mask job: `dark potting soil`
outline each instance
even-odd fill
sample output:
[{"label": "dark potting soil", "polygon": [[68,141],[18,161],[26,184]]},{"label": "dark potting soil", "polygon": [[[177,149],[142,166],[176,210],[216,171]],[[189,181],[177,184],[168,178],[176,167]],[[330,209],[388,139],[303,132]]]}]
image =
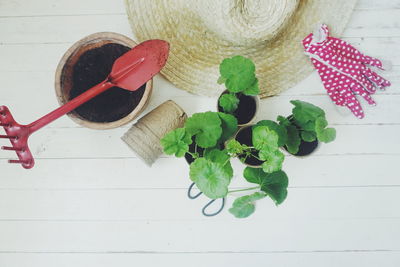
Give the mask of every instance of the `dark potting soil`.
[{"label": "dark potting soil", "polygon": [[[316,140],[312,142],[307,142],[303,140],[301,140],[298,153],[292,155],[301,156],[305,156],[310,154],[316,149],[318,145],[318,141]],[[286,146],[285,145],[285,150],[287,150]]]},{"label": "dark potting soil", "polygon": [[[299,151],[295,154],[292,155],[299,156],[305,156],[310,154],[317,148],[318,144],[318,140],[316,140],[312,142],[307,142],[301,139],[301,142],[299,146]],[[300,129],[300,127],[295,124],[293,118],[292,114],[291,116],[287,117],[291,123],[297,127],[297,129]],[[284,148],[287,152],[288,151],[286,146],[284,146]]]},{"label": "dark potting soil", "polygon": [[[252,128],[250,125],[249,127],[243,128],[237,135],[235,139],[240,143],[249,146],[253,146],[252,139]],[[252,165],[257,166],[261,165],[263,162],[254,157],[250,156],[245,160],[245,163]],[[255,149],[253,153],[252,151],[252,155],[257,156],[258,156],[258,153]],[[245,155],[243,155],[238,157],[241,159],[245,159]]]},{"label": "dark potting soil", "polygon": [[[245,124],[251,121],[251,119],[255,116],[256,110],[256,103],[255,99],[251,96],[244,95],[240,93],[236,95],[239,99],[239,102],[238,107],[233,113],[233,115],[237,118],[238,122],[238,124]],[[223,113],[223,110],[218,104],[218,110]]]},{"label": "dark potting soil", "polygon": [[[130,50],[130,48],[119,44],[107,44],[100,47],[89,50],[82,54],[73,68],[73,84],[70,93],[70,100],[81,94],[95,85],[105,80],[111,71],[112,66],[115,60],[123,54]],[[75,112],[81,117],[89,121],[96,122],[111,122],[116,121],[126,116],[132,112],[139,103],[144,93],[145,88],[145,84],[137,90],[133,92],[117,87],[113,87],[75,109]]]},{"label": "dark potting soil", "polygon": [[[185,157],[185,159],[189,165],[194,162],[194,159],[190,154],[186,153],[184,157]],[[189,150],[191,153],[195,153],[195,144],[194,139],[195,139],[193,136],[192,140],[192,144],[189,145]],[[197,152],[198,152],[200,156],[202,156],[205,149],[198,146],[197,147]]]},{"label": "dark potting soil", "polygon": [[[197,152],[201,158],[203,156],[204,152],[205,149],[198,146],[197,147],[197,151],[195,151],[195,136],[192,137],[192,142],[189,146],[189,150],[192,154],[193,153]],[[194,159],[190,154],[186,153],[185,156],[184,155],[186,161],[189,165],[194,162]],[[222,144],[218,144],[219,149],[223,149],[223,145]]]}]

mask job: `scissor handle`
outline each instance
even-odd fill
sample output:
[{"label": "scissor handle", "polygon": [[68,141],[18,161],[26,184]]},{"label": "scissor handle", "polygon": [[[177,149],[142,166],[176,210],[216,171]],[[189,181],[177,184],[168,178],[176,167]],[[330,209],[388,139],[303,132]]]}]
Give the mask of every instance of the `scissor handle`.
[{"label": "scissor handle", "polygon": [[[218,199],[213,199],[211,200],[203,207],[202,212],[203,215],[209,217],[215,216],[219,214],[223,209],[225,205],[225,198],[220,198],[222,199],[221,206],[216,212],[212,213],[207,213],[206,211],[209,206],[217,200]],[[192,183],[189,187],[188,190],[187,195],[189,199],[194,199],[198,198],[201,194],[204,194],[201,192],[197,193],[196,195],[192,195],[192,193],[191,192],[195,184],[196,183]]]},{"label": "scissor handle", "polygon": [[191,192],[195,184],[196,183],[193,183],[189,186],[187,194],[189,199],[195,199],[199,197],[202,193],[203,192],[200,192],[194,196],[191,194]]}]

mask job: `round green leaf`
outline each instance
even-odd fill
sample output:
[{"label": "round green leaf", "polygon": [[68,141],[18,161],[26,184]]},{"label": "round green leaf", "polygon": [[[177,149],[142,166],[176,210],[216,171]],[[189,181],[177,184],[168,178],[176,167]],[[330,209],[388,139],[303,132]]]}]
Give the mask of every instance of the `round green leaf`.
[{"label": "round green leaf", "polygon": [[333,128],[325,128],[328,124],[327,120],[323,117],[319,117],[316,121],[315,124],[315,128],[318,140],[326,143],[333,141],[336,137],[336,130]]},{"label": "round green leaf", "polygon": [[190,166],[190,178],[205,195],[210,198],[215,199],[224,197],[227,195],[230,182],[233,175],[233,170],[229,163],[225,165],[218,163],[213,162],[204,158],[197,158]]},{"label": "round green leaf", "polygon": [[229,209],[229,212],[235,216],[237,218],[245,218],[249,216],[254,212],[255,208],[254,202],[258,200],[262,199],[266,197],[266,194],[261,192],[256,192],[250,195],[240,197],[235,200],[232,205],[232,208]]},{"label": "round green leaf", "polygon": [[249,59],[242,56],[235,56],[233,57],[224,59],[220,65],[220,71],[221,77],[225,78],[225,85],[228,91],[235,93],[241,92],[253,85],[256,79],[255,74],[255,66],[253,62]]},{"label": "round green leaf", "polygon": [[225,112],[229,113],[233,112],[238,108],[239,100],[234,94],[223,94],[219,99],[219,105],[223,110]]},{"label": "round green leaf", "polygon": [[264,149],[268,149],[272,151],[278,149],[278,145],[279,137],[277,133],[273,130],[272,130],[267,126],[254,126],[252,130],[252,141],[255,148],[259,150]]},{"label": "round green leaf", "polygon": [[244,177],[248,182],[257,184],[262,185],[263,182],[266,177],[268,177],[268,173],[266,173],[260,168],[256,168],[246,167],[244,170],[243,175]]},{"label": "round green leaf", "polygon": [[268,176],[265,180],[265,181],[261,186],[261,190],[268,194],[275,202],[277,205],[282,203],[286,198],[287,196],[288,178],[285,172],[281,171],[279,171],[272,173],[268,174]]},{"label": "round green leaf", "polygon": [[251,183],[259,184],[262,191],[266,193],[274,200],[276,204],[282,203],[285,199],[287,195],[288,179],[287,175],[283,171],[279,171],[271,173],[266,173],[259,168],[253,168],[247,167],[244,171],[244,176],[247,181]]},{"label": "round green leaf", "polygon": [[221,125],[222,131],[221,137],[219,141],[220,142],[222,143],[227,140],[234,135],[237,130],[238,126],[238,122],[236,118],[233,115],[220,112],[218,112],[218,115],[221,121]]},{"label": "round green leaf", "polygon": [[187,134],[184,128],[178,128],[168,133],[160,140],[161,144],[163,147],[164,151],[167,155],[171,155],[175,154],[176,157],[182,157],[189,150],[189,146],[188,145],[192,143],[191,136]]},{"label": "round green leaf", "polygon": [[243,91],[243,94],[248,95],[255,96],[259,94],[260,92],[259,87],[258,80],[256,77],[254,84],[249,87]]},{"label": "round green leaf", "polygon": [[[291,103],[295,106],[292,111],[294,116],[295,120],[301,124],[306,123],[309,121],[314,121],[319,117],[323,117],[325,116],[325,112],[320,108],[310,103],[298,100],[292,100]],[[301,126],[302,128],[302,125],[298,125]]]},{"label": "round green leaf", "polygon": [[279,125],[284,126],[286,127],[291,125],[291,122],[285,117],[279,115],[277,118],[278,122],[279,120]]},{"label": "round green leaf", "polygon": [[308,142],[312,142],[316,140],[316,133],[313,131],[304,131],[302,132],[301,133],[301,137],[304,141]]},{"label": "round green leaf", "polygon": [[279,139],[278,142],[278,146],[280,147],[284,145],[286,143],[287,139],[287,134],[286,129],[284,126],[280,125],[273,121],[269,120],[261,120],[255,125],[258,126],[266,126],[271,130],[275,131],[278,135]]},{"label": "round green leaf", "polygon": [[202,113],[198,113],[194,114],[189,118],[187,120],[185,124],[186,131],[191,135],[195,135],[195,141],[197,145],[203,148],[214,147],[221,136],[222,133],[221,122],[220,118],[216,112],[206,112]]},{"label": "round green leaf", "polygon": [[299,132],[296,126],[292,125],[291,125],[287,127],[287,131],[288,137],[286,144],[286,147],[289,153],[294,154],[298,153],[301,141],[300,137]]},{"label": "round green leaf", "polygon": [[259,156],[261,160],[265,160],[266,161],[262,164],[262,168],[264,172],[270,173],[278,171],[282,169],[282,164],[284,160],[284,155],[281,151],[277,150],[271,152],[262,150],[259,152]]},{"label": "round green leaf", "polygon": [[210,150],[205,150],[205,152],[204,157],[208,160],[213,162],[222,164],[224,165],[230,158],[230,156],[228,155],[226,150],[212,149]]}]

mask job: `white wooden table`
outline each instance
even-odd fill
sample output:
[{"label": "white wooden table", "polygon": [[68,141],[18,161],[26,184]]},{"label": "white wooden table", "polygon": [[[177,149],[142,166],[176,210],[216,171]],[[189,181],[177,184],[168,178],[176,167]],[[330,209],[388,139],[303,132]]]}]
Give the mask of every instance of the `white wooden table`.
[{"label": "white wooden table", "polygon": [[[28,171],[5,161],[14,154],[0,151],[0,267],[64,266],[258,266],[400,266],[400,92],[400,0],[360,0],[344,35],[345,39],[369,55],[393,61],[393,69],[384,74],[394,84],[391,88],[374,96],[378,104],[375,108],[365,105],[366,119],[359,120],[350,115],[342,116],[327,97],[315,73],[295,87],[278,96],[262,100],[259,119],[275,119],[277,114],[288,114],[291,108],[288,100],[299,99],[312,102],[326,109],[328,119],[338,131],[337,139],[334,143],[322,146],[315,155],[301,161],[288,156],[284,166],[290,178],[289,194],[285,203],[278,208],[269,200],[260,201],[254,216],[239,221],[226,211],[214,218],[205,218],[199,212],[207,199],[187,200],[186,189],[189,184],[188,168],[183,160],[164,156],[150,169],[136,158],[119,138],[129,127],[106,131],[95,131],[80,127],[65,117],[31,137],[31,148],[37,159],[35,168]],[[72,43],[89,34],[100,31],[115,31],[132,37],[122,1],[78,0],[0,0],[0,104],[8,105],[19,122],[29,122],[57,107],[54,91],[54,71],[60,57]],[[161,77],[155,77],[155,89],[146,113],[167,99],[173,99],[190,114],[213,109],[217,100],[193,95],[177,89]],[[246,185],[240,177],[240,165],[235,163],[238,173],[233,186],[238,187]],[[234,199],[228,198],[228,207]]]}]

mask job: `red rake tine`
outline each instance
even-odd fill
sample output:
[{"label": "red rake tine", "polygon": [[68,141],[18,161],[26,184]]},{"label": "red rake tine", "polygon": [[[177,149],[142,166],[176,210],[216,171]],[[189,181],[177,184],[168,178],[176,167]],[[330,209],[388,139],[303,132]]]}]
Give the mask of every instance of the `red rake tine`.
[{"label": "red rake tine", "polygon": [[17,160],[8,160],[8,163],[15,164],[26,164],[26,162],[25,161]]},{"label": "red rake tine", "polygon": [[9,147],[3,146],[0,148],[3,150],[16,151],[21,152],[24,150],[20,148]]},{"label": "red rake tine", "polygon": [[17,137],[15,136],[1,135],[0,134],[0,138],[9,139],[17,139]]}]

